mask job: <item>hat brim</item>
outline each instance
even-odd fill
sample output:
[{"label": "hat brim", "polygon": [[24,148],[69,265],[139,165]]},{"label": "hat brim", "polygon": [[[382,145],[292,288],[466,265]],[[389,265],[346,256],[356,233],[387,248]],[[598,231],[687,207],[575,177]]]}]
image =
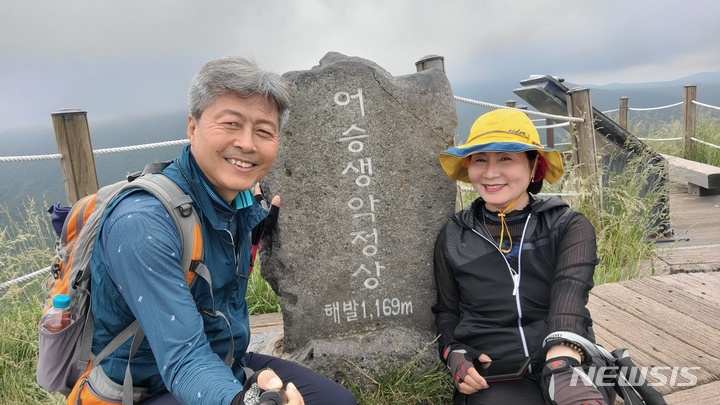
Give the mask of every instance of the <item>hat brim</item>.
[{"label": "hat brim", "polygon": [[472,145],[453,147],[440,152],[439,157],[440,163],[447,175],[454,180],[470,183],[468,175],[467,168],[463,162],[468,156],[481,152],[501,152],[514,153],[530,151],[536,151],[541,154],[547,163],[547,168],[544,179],[550,183],[554,183],[561,179],[564,174],[564,167],[561,155],[557,150],[546,147],[537,147],[532,145],[515,142],[492,142],[478,145]]}]

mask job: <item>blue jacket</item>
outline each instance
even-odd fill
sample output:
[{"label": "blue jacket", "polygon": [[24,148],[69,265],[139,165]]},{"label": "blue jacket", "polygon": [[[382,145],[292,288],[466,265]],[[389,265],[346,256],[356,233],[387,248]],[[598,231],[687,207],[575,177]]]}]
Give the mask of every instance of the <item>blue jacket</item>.
[{"label": "blue jacket", "polygon": [[[241,192],[235,202],[243,200],[250,206],[239,203],[232,207],[218,198],[187,148],[163,172],[191,196],[200,219],[203,239],[204,260],[212,275],[214,307],[228,318],[230,328],[222,317],[212,317],[202,312],[202,308],[213,308],[209,285],[200,277],[190,288],[185,280],[185,271],[179,266],[182,254],[178,231],[161,202],[146,192],[138,190],[129,192],[111,206],[98,234],[97,244],[91,260],[92,306],[96,318],[92,350],[95,355],[116,335],[137,318],[147,337],[132,360],[131,368],[134,386],[148,387],[150,393],[162,393],[167,389],[183,404],[230,404],[234,396],[242,390],[244,355],[250,338],[249,317],[245,296],[247,287],[251,244],[249,235],[253,227],[265,218],[267,212],[255,203],[250,192]],[[127,363],[130,341],[100,364],[109,378],[118,384],[122,384]],[[230,333],[234,338],[234,361],[231,369],[223,361],[230,345]]]}]

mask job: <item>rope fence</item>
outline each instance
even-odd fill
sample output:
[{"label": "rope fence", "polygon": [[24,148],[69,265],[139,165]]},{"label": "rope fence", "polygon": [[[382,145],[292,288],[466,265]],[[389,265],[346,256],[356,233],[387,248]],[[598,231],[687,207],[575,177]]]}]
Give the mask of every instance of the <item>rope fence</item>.
[{"label": "rope fence", "polygon": [[529,115],[534,116],[542,117],[560,121],[575,122],[581,123],[584,122],[584,119],[576,117],[571,117],[559,115],[550,114],[534,111],[522,109],[501,105],[495,104],[479,101],[457,96],[454,96],[454,99],[459,102],[495,109],[511,109],[521,111]]},{"label": "rope fence", "polygon": [[[685,101],[681,101],[671,104],[662,106],[641,108],[635,107],[627,107],[627,111],[643,112],[654,111],[676,107],[683,105]],[[683,140],[683,137],[657,138],[648,138],[638,137],[637,139],[644,141],[653,141],[658,142]],[[720,146],[694,137],[689,137],[690,140],[713,148],[720,149]],[[720,111],[720,107],[704,103],[699,102],[695,100],[690,100],[691,103],[695,105],[713,109]],[[607,110],[601,112],[604,114],[619,112],[619,108],[615,109]]]},{"label": "rope fence", "polygon": [[707,104],[695,101],[694,99],[691,103],[701,106],[718,110],[720,110],[720,107]]},{"label": "rope fence", "polygon": [[[156,143],[144,144],[129,146],[108,148],[93,150],[93,155],[99,155],[134,151],[165,147],[188,144],[190,140],[184,139],[183,140],[165,141]],[[0,163],[14,162],[31,161],[58,160],[62,158],[62,154],[48,154],[46,155],[20,156],[0,157]]]},{"label": "rope fence", "polygon": [[38,270],[34,272],[0,284],[0,292],[7,288],[13,285],[28,281],[43,275],[50,275],[51,268],[49,265],[48,267]]},{"label": "rope fence", "polygon": [[[558,124],[535,126],[539,129],[549,129],[569,126],[571,122],[580,123],[584,122],[583,118],[550,114],[480,101],[458,96],[453,96],[456,101],[478,106],[495,109],[513,109],[521,111],[529,115],[562,122]],[[120,147],[116,147],[93,150],[93,155],[111,154],[181,145],[189,143],[188,139],[177,140]],[[46,154],[44,155],[14,156],[0,157],[0,163],[57,160],[62,158],[62,154]],[[0,284],[0,292],[16,284],[28,281],[40,276],[49,274],[50,267],[48,267]],[[684,102],[679,102],[663,106],[646,108],[627,108],[631,111],[653,111],[680,106]],[[720,150],[720,146],[692,137],[691,140]],[[638,138],[643,141],[663,141],[680,140],[684,138],[666,138],[662,139]],[[691,100],[693,104],[704,107],[719,110],[720,107]],[[619,109],[606,110],[602,113],[609,113],[619,111]],[[461,191],[471,191],[466,187],[462,187]],[[568,145],[571,143],[559,143],[555,145]],[[578,195],[575,193],[568,193],[562,195]]]}]

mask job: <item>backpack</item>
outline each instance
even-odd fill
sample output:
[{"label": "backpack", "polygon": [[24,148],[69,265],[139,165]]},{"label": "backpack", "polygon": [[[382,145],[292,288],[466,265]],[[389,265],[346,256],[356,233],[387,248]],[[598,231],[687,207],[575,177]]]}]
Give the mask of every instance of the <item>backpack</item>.
[{"label": "backpack", "polygon": [[[198,275],[212,285],[208,269],[202,262],[202,238],[199,219],[190,198],[169,178],[158,172],[167,166],[170,162],[148,164],[142,172],[130,175],[127,179],[101,188],[97,193],[84,197],[65,213],[61,210],[52,214],[67,215],[63,224],[48,280],[48,292],[43,314],[49,309],[56,294],[68,294],[70,298],[70,311],[76,318],[67,328],[55,333],[49,332],[39,325],[39,353],[36,374],[37,383],[49,392],[60,392],[67,396],[84,373],[132,337],[131,359],[145,335],[136,320],[117,336],[96,357],[91,355],[94,324],[90,296],[90,271],[89,264],[98,230],[105,215],[106,208],[120,195],[131,189],[142,189],[149,192],[161,201],[174,221],[181,237],[182,255],[181,265],[186,272],[186,280],[190,286]],[[133,393],[128,361],[128,368],[123,388],[123,403],[131,403]],[[233,354],[231,349],[227,356],[231,359]]]}]

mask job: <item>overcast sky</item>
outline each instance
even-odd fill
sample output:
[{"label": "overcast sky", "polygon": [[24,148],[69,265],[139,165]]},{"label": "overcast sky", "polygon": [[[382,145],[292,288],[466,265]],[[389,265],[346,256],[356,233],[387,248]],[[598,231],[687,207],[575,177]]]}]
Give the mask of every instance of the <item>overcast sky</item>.
[{"label": "overcast sky", "polygon": [[[595,1],[573,0],[256,0],[63,0],[0,0],[0,135],[24,126],[51,126],[50,113],[64,107],[84,108],[93,119],[112,119],[186,109],[185,93],[191,77],[208,59],[233,54],[249,56],[263,66],[281,74],[288,71],[311,69],[330,50],[371,60],[396,76],[415,73],[415,62],[429,54],[444,56],[447,75],[454,89],[470,83],[510,79],[514,83],[533,74],[558,75],[573,83],[602,85],[617,82],[648,82],[678,79],[699,72],[720,71],[720,2],[704,0],[613,0]],[[480,99],[479,93],[455,95]],[[480,100],[498,104],[505,100]]]}]

